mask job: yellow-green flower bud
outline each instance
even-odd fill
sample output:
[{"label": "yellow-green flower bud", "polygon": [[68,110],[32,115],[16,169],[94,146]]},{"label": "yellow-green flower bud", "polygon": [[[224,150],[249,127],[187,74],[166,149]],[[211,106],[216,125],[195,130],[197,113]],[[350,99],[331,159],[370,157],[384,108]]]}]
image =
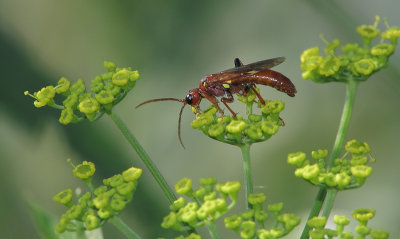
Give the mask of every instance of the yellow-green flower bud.
[{"label": "yellow-green flower bud", "polygon": [[125,181],[128,182],[135,181],[139,179],[142,174],[142,169],[133,167],[130,168],[122,172],[122,176]]},{"label": "yellow-green flower bud", "polygon": [[353,53],[357,51],[358,47],[359,47],[357,43],[351,44],[353,43],[348,43],[350,44],[347,44],[342,47],[342,51],[345,53]]},{"label": "yellow-green flower bud", "polygon": [[306,154],[302,152],[297,152],[295,153],[290,153],[287,158],[287,163],[291,165],[293,165],[297,167],[301,167],[302,166],[304,161],[306,157]]},{"label": "yellow-green flower bud", "polygon": [[184,206],[186,202],[185,198],[181,197],[178,198],[178,199],[173,202],[170,206],[170,209],[173,211],[177,211],[181,208],[184,207]]},{"label": "yellow-green flower bud", "polygon": [[350,162],[352,166],[361,165],[366,165],[364,164],[368,163],[368,158],[366,156],[362,155],[353,155],[352,160],[351,158]]},{"label": "yellow-green flower bud", "polygon": [[126,204],[127,203],[123,200],[118,198],[113,198],[111,201],[110,206],[112,210],[117,211],[121,211],[125,208]]},{"label": "yellow-green flower bud", "polygon": [[372,59],[366,58],[368,59],[362,59],[354,63],[354,69],[353,73],[356,75],[365,75],[367,76],[371,74],[376,70],[377,66],[376,61],[375,63]]},{"label": "yellow-green flower bud", "polygon": [[270,204],[269,203],[267,207],[270,212],[278,213],[282,211],[283,210],[283,206],[284,206],[283,202],[279,202],[279,203]]},{"label": "yellow-green flower bud", "polygon": [[261,124],[261,129],[264,133],[269,135],[273,135],[277,133],[279,129],[279,126],[271,121],[262,121]]},{"label": "yellow-green flower bud", "polygon": [[191,224],[195,223],[196,219],[197,219],[197,215],[195,211],[193,210],[186,210],[182,212],[179,217],[180,220],[186,223]]},{"label": "yellow-green flower bud", "polygon": [[319,229],[323,229],[325,226],[327,220],[326,217],[314,217],[310,219],[309,219],[307,223],[307,225],[313,228]]},{"label": "yellow-green flower bud", "polygon": [[133,193],[136,188],[136,184],[133,182],[124,182],[116,187],[117,192],[122,195],[125,196]]},{"label": "yellow-green flower bud", "polygon": [[334,75],[335,73],[339,71],[341,65],[341,61],[336,57],[331,55],[327,55],[329,56],[324,57],[321,62],[318,69],[318,73],[326,77]]},{"label": "yellow-green flower bud", "polygon": [[268,218],[268,214],[263,210],[256,210],[255,213],[254,217],[257,221],[262,223]]},{"label": "yellow-green flower bud", "polygon": [[92,78],[91,85],[91,91],[95,93],[97,93],[104,89],[104,84],[103,80],[101,76],[96,76],[93,80]]},{"label": "yellow-green flower bud", "polygon": [[217,137],[223,134],[224,132],[224,126],[222,124],[219,123],[211,125],[209,129],[208,128],[208,132],[209,136],[213,137]]},{"label": "yellow-green flower bud", "polygon": [[78,81],[73,84],[70,88],[71,94],[74,94],[79,95],[85,92],[86,90],[86,88],[83,80],[79,79]]},{"label": "yellow-green flower bud", "polygon": [[371,54],[375,56],[388,56],[392,54],[393,54],[394,50],[394,46],[390,44],[383,43],[375,46],[371,48]]},{"label": "yellow-green flower bud", "polygon": [[107,191],[108,189],[108,187],[104,185],[102,185],[98,187],[94,190],[94,195],[97,196],[98,196],[103,193]]},{"label": "yellow-green flower bud", "polygon": [[99,104],[97,100],[93,98],[88,98],[80,102],[78,107],[79,111],[86,114],[90,114],[97,113],[100,109],[100,108]]},{"label": "yellow-green flower bud", "polygon": [[242,218],[241,217],[237,215],[232,215],[234,216],[224,218],[225,227],[229,229],[235,230],[239,228],[242,222]]},{"label": "yellow-green flower bud", "polygon": [[299,218],[293,214],[286,213],[278,216],[278,221],[279,221],[284,223],[284,226],[287,231],[290,231],[299,224],[300,224],[300,218]]},{"label": "yellow-green flower bud", "polygon": [[236,181],[230,181],[223,184],[220,189],[222,193],[229,194],[233,201],[236,201],[238,192],[240,190],[241,186],[240,182]]},{"label": "yellow-green flower bud", "polygon": [[245,221],[241,224],[240,228],[241,228],[240,234],[241,238],[246,239],[250,239],[254,238],[254,237],[256,233],[256,226],[255,222],[251,221]]},{"label": "yellow-green flower bud", "polygon": [[265,105],[261,108],[262,113],[267,114],[275,113],[275,114],[279,113],[284,110],[285,106],[284,102],[282,101],[266,101]]},{"label": "yellow-green flower bud", "polygon": [[389,233],[381,230],[375,230],[373,231],[372,231],[370,235],[371,235],[372,239],[385,239],[389,238]]},{"label": "yellow-green flower bud", "polygon": [[59,123],[66,125],[70,123],[74,120],[75,116],[73,111],[72,108],[68,107],[65,107],[61,112],[60,118],[59,119]]},{"label": "yellow-green flower bud", "polygon": [[179,194],[186,195],[192,192],[192,180],[188,178],[184,178],[182,179],[176,183],[174,187],[177,193]]},{"label": "yellow-green flower bud", "polygon": [[301,63],[303,63],[307,61],[309,57],[316,56],[320,55],[319,54],[319,47],[312,47],[314,48],[310,48],[304,51],[301,55],[300,59]]},{"label": "yellow-green flower bud", "polygon": [[116,64],[114,62],[108,61],[104,61],[104,67],[110,72],[115,71],[116,67]]},{"label": "yellow-green flower bud", "polygon": [[107,219],[113,216],[113,211],[110,210],[112,209],[107,208],[103,207],[105,208],[100,208],[97,213],[97,214],[99,217],[99,218],[103,219]]},{"label": "yellow-green flower bud", "polygon": [[251,114],[249,115],[248,116],[249,121],[254,122],[258,122],[262,120],[262,116],[260,115]]},{"label": "yellow-green flower bud", "polygon": [[204,200],[212,200],[216,199],[217,195],[217,193],[215,192],[211,192],[205,195],[204,196]]},{"label": "yellow-green flower bud", "polygon": [[253,125],[252,125],[246,129],[245,132],[248,137],[253,140],[257,140],[262,138],[263,137],[263,133],[261,129],[260,128]]},{"label": "yellow-green flower bud", "polygon": [[216,184],[217,179],[214,177],[209,177],[207,178],[200,178],[200,184],[206,186],[211,186],[215,184]]},{"label": "yellow-green flower bud", "polygon": [[371,230],[371,229],[364,225],[357,225],[355,229],[356,232],[361,235],[365,237],[369,234],[370,234]]},{"label": "yellow-green flower bud", "polygon": [[211,125],[213,121],[213,117],[212,116],[208,116],[203,114],[202,113],[199,117],[192,121],[191,126],[192,128],[197,129],[202,128],[200,127]]},{"label": "yellow-green flower bud", "polygon": [[355,165],[357,166],[352,166],[350,169],[353,176],[359,178],[366,178],[370,176],[372,172],[372,167],[365,165]]},{"label": "yellow-green flower bud", "polygon": [[339,173],[335,174],[335,176],[334,180],[338,188],[338,189],[342,189],[349,185],[351,181],[351,177],[346,173],[344,172]]},{"label": "yellow-green flower bud", "polygon": [[82,212],[83,209],[81,205],[73,205],[72,207],[68,209],[65,215],[70,219],[75,219],[79,217]]},{"label": "yellow-green flower bud", "polygon": [[110,198],[110,197],[106,192],[104,193],[103,193],[99,195],[95,198],[93,199],[93,203],[95,207],[99,209],[103,208],[108,205]]},{"label": "yellow-green flower bud", "polygon": [[116,187],[124,183],[124,180],[122,175],[120,174],[116,174],[109,178],[103,180],[103,182],[104,184],[109,186],[112,187]]},{"label": "yellow-green flower bud", "polygon": [[336,215],[334,217],[334,223],[338,225],[345,226],[349,224],[350,222],[350,221],[346,216],[342,216]]},{"label": "yellow-green flower bud", "polygon": [[128,83],[130,75],[130,71],[126,69],[122,69],[118,71],[112,76],[112,83],[117,86],[121,87],[126,85]]},{"label": "yellow-green flower bud", "polygon": [[360,222],[360,224],[364,225],[375,216],[375,209],[366,209],[360,208],[362,209],[356,209],[352,214],[353,218],[359,222]]},{"label": "yellow-green flower bud", "polygon": [[73,193],[71,189],[69,188],[58,193],[58,194],[53,197],[53,201],[54,201],[61,204],[66,205],[66,206],[72,203],[72,199]]},{"label": "yellow-green flower bud", "polygon": [[304,167],[303,168],[302,177],[305,179],[310,180],[315,178],[319,175],[320,171],[320,170],[317,164],[313,164],[315,165],[307,165]]},{"label": "yellow-green flower bud", "polygon": [[316,159],[317,160],[325,158],[328,154],[328,150],[326,150],[318,149],[317,151],[313,151],[311,152],[312,158]]},{"label": "yellow-green flower bud", "polygon": [[70,108],[75,108],[78,102],[78,95],[74,94],[69,94],[71,95],[68,95],[66,99],[63,101],[63,105],[67,108],[69,107]]},{"label": "yellow-green flower bud", "polygon": [[138,71],[137,70],[135,71],[130,71],[129,80],[133,82],[139,79],[140,75]]},{"label": "yellow-green flower bud", "polygon": [[162,227],[166,229],[170,228],[175,227],[178,222],[177,220],[177,216],[176,213],[172,212],[170,212],[166,217],[165,216],[161,225]]},{"label": "yellow-green flower bud", "polygon": [[257,205],[257,204],[261,205],[262,204],[266,201],[266,197],[264,193],[253,193],[248,196],[248,200],[249,204],[253,205]]},{"label": "yellow-green flower bud", "polygon": [[377,26],[367,25],[362,25],[358,27],[357,26],[356,32],[363,37],[371,39],[375,38],[380,34],[380,30],[375,27]]},{"label": "yellow-green flower bud", "polygon": [[91,178],[95,172],[95,167],[94,163],[86,161],[83,161],[83,162],[75,167],[72,172],[75,177],[85,180]]},{"label": "yellow-green flower bud", "polygon": [[67,218],[63,215],[64,216],[61,216],[60,220],[56,227],[55,231],[58,233],[62,233],[66,231],[68,223],[69,223],[69,219]]},{"label": "yellow-green flower bud", "polygon": [[63,77],[62,76],[58,82],[57,86],[55,88],[57,94],[59,94],[67,92],[69,88],[71,83],[70,82],[67,78]]},{"label": "yellow-green flower bud", "polygon": [[85,220],[85,224],[86,230],[93,230],[99,227],[100,225],[100,220],[94,215],[88,215]]},{"label": "yellow-green flower bud", "polygon": [[368,144],[364,142],[360,142],[356,140],[351,140],[346,143],[345,148],[346,151],[355,154],[363,154],[368,153],[370,152],[370,148]]},{"label": "yellow-green flower bud", "polygon": [[240,120],[232,120],[226,127],[227,132],[234,134],[237,133],[242,132],[246,127],[246,123],[244,121]]},{"label": "yellow-green flower bud", "polygon": [[206,189],[203,187],[201,187],[197,189],[193,192],[193,197],[200,199],[202,199],[206,193]]},{"label": "yellow-green flower bud", "polygon": [[106,104],[112,103],[114,100],[114,96],[113,96],[111,91],[102,90],[97,94],[95,96],[96,100],[101,104],[105,105]]},{"label": "yellow-green flower bud", "polygon": [[37,99],[34,102],[34,106],[38,108],[47,105],[54,97],[56,92],[53,86],[50,85],[41,89],[40,91],[34,93],[34,97]]}]

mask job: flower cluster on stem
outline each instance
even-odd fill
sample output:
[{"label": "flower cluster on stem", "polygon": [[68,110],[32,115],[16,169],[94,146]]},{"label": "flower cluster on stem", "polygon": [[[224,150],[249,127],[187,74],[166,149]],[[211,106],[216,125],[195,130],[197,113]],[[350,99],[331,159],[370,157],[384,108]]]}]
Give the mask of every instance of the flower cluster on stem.
[{"label": "flower cluster on stem", "polygon": [[55,87],[51,85],[44,87],[40,90],[31,94],[27,90],[24,95],[29,95],[35,99],[34,106],[38,108],[46,105],[61,110],[61,114],[59,120],[60,123],[66,125],[70,123],[75,123],[86,119],[93,121],[98,119],[105,113],[109,114],[113,106],[120,102],[134,86],[139,77],[138,71],[133,71],[129,68],[120,68],[116,67],[115,63],[106,61],[104,65],[108,72],[95,77],[91,82],[90,91],[86,88],[83,80],[79,80],[72,84],[68,79],[62,76]]},{"label": "flower cluster on stem", "polygon": [[225,143],[241,146],[242,145],[265,141],[278,132],[279,127],[283,125],[283,122],[279,116],[280,112],[284,109],[285,105],[284,102],[280,101],[265,100],[265,105],[258,102],[256,105],[262,113],[258,114],[254,113],[252,107],[255,102],[256,95],[251,90],[247,96],[238,96],[238,100],[242,102],[246,105],[246,109],[247,119],[241,115],[238,115],[234,118],[229,116],[219,117],[217,115],[217,110],[214,106],[210,106],[205,112],[197,112],[196,119],[192,121],[192,128],[201,130],[206,136]]},{"label": "flower cluster on stem", "polygon": [[386,239],[390,236],[387,232],[380,230],[374,230],[367,226],[368,221],[372,219],[375,215],[375,209],[365,209],[356,209],[352,214],[353,218],[359,223],[355,228],[355,235],[350,232],[344,231],[345,226],[349,225],[350,221],[346,216],[335,215],[333,221],[336,225],[336,229],[325,228],[327,220],[327,217],[314,217],[308,220],[307,224],[313,229],[308,232],[311,239],[322,239],[327,238],[332,239],[334,238],[351,239],[356,235],[356,238],[361,239],[369,238],[376,239]]},{"label": "flower cluster on stem", "polygon": [[[62,233],[66,231],[74,231],[93,230],[101,226],[108,221],[119,215],[125,207],[132,199],[134,193],[139,179],[142,173],[141,169],[132,167],[118,174],[103,180],[103,185],[93,188],[91,181],[93,175],[95,171],[95,165],[91,162],[85,161],[73,168],[73,175],[78,178],[83,180],[88,186],[90,190],[85,193],[74,194],[70,188],[64,190],[54,196],[53,200],[58,203],[65,205],[68,209],[62,216],[56,228],[57,233]],[[76,200],[73,199],[75,195]]]},{"label": "flower cluster on stem", "polygon": [[258,238],[261,239],[274,239],[283,237],[289,233],[300,223],[300,219],[293,214],[286,213],[282,213],[283,207],[283,203],[268,204],[267,208],[272,216],[272,227],[268,229],[266,227],[266,220],[270,217],[266,210],[263,209],[263,205],[266,200],[266,196],[262,193],[257,193],[255,194],[250,194],[248,199],[250,204],[252,205],[252,208],[240,214],[225,218],[225,227],[234,231],[239,234],[241,238],[246,239]]},{"label": "flower cluster on stem", "polygon": [[370,156],[370,148],[368,144],[364,142],[360,142],[355,140],[351,140],[346,143],[345,147],[346,153],[341,157],[334,160],[334,166],[328,169],[326,159],[327,161],[328,150],[322,150],[320,149],[311,153],[312,160],[306,159],[306,154],[302,152],[298,152],[289,154],[287,160],[288,163],[296,167],[295,175],[302,178],[308,182],[321,188],[330,189],[342,190],[358,188],[362,186],[367,178],[372,174],[372,167],[368,166],[367,163],[376,161]]}]

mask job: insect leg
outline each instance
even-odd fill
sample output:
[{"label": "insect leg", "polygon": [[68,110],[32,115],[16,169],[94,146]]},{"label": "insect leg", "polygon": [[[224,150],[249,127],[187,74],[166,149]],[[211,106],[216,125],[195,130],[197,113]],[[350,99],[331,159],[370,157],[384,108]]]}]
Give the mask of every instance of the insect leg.
[{"label": "insect leg", "polygon": [[222,119],[224,114],[223,111],[220,107],[219,107],[217,99],[213,96],[207,93],[208,92],[200,91],[201,95],[213,104],[218,110],[221,114]]},{"label": "insect leg", "polygon": [[233,117],[236,118],[236,113],[229,107],[227,103],[231,103],[235,100],[234,99],[232,95],[231,92],[227,91],[226,92],[226,96],[222,97],[221,100],[221,101],[232,114]]},{"label": "insect leg", "polygon": [[261,104],[265,105],[265,102],[261,96],[256,89],[255,85],[253,84],[251,84],[250,88],[251,88],[258,98]]}]

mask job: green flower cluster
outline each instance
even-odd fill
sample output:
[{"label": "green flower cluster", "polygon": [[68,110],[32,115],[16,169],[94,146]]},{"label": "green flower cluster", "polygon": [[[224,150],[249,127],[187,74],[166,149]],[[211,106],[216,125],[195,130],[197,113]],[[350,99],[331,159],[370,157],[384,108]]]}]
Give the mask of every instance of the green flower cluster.
[{"label": "green flower cluster", "polygon": [[287,162],[297,168],[295,171],[295,175],[302,178],[310,183],[322,188],[331,189],[343,190],[357,188],[362,186],[367,178],[372,174],[372,167],[365,165],[369,162],[373,162],[376,160],[370,157],[370,148],[368,144],[364,142],[360,142],[355,140],[351,140],[346,143],[345,147],[346,153],[340,158],[335,159],[333,167],[329,168],[326,168],[326,158],[328,154],[328,150],[321,150],[313,151],[311,155],[315,163],[312,164],[310,160],[306,159],[306,153],[300,152],[292,153],[288,155]]},{"label": "green flower cluster", "polygon": [[[380,31],[377,27],[380,20],[377,16],[374,25],[363,25],[357,28],[357,33],[363,38],[363,46],[360,46],[356,43],[351,43],[341,46],[342,54],[340,56],[337,50],[341,44],[338,38],[330,42],[324,39],[326,46],[324,50],[327,56],[321,56],[319,47],[315,47],[305,50],[300,57],[302,73],[303,79],[310,79],[315,82],[322,83],[334,81],[341,82],[346,82],[351,79],[358,81],[364,81],[370,77],[373,73],[378,71],[386,66],[390,56],[394,53],[398,38],[400,37],[400,29],[397,27],[389,27],[385,19],[386,31],[380,34]],[[372,40],[381,35],[381,42],[376,45],[372,45]],[[385,43],[386,39],[390,43]]]},{"label": "green flower cluster", "polygon": [[[104,65],[108,72],[95,77],[91,82],[90,92],[87,90],[83,80],[79,80],[73,84],[63,76],[55,87],[51,85],[43,88],[39,91],[32,94],[25,90],[25,95],[29,95],[35,99],[34,106],[39,108],[47,105],[62,110],[59,120],[60,123],[65,125],[81,121],[86,118],[92,121],[96,120],[101,117],[104,113],[109,113],[112,107],[121,101],[134,86],[139,77],[138,71],[133,71],[129,68],[117,68],[115,63],[105,61]],[[55,100],[56,97],[62,104],[57,104]]]},{"label": "green flower cluster", "polygon": [[201,130],[206,135],[216,140],[233,145],[242,145],[265,141],[278,132],[279,127],[283,125],[283,121],[280,119],[279,114],[285,107],[284,102],[280,101],[275,101],[265,100],[265,105],[258,102],[257,107],[261,109],[261,114],[256,114],[252,113],[252,106],[256,95],[251,91],[250,91],[248,96],[239,96],[238,100],[246,104],[248,117],[246,119],[239,115],[234,118],[229,116],[217,117],[217,108],[210,106],[206,111],[196,114],[196,119],[192,121],[192,128]]},{"label": "green flower cluster", "polygon": [[175,189],[178,194],[184,195],[193,200],[188,201],[183,197],[179,197],[170,207],[171,212],[164,219],[161,225],[164,228],[168,229],[168,228],[180,231],[185,231],[203,226],[212,224],[219,218],[234,207],[237,201],[238,192],[242,185],[236,181],[230,181],[223,183],[217,183],[216,178],[204,178],[200,179],[201,186],[196,189],[192,189],[192,180],[188,178],[183,178],[175,185]]},{"label": "green flower cluster", "polygon": [[263,208],[262,205],[266,201],[266,197],[263,193],[249,194],[248,202],[252,205],[252,209],[245,212],[240,215],[235,215],[225,218],[225,227],[233,230],[239,234],[241,238],[246,239],[258,238],[261,239],[273,239],[280,238],[286,235],[296,227],[300,223],[300,219],[293,214],[282,214],[283,207],[283,203],[267,204],[268,211],[272,213],[274,222],[272,223],[273,227],[269,230],[265,229],[265,223],[269,215]]},{"label": "green flower cluster", "polygon": [[[354,238],[353,233],[344,231],[344,227],[350,223],[350,219],[344,216],[335,215],[333,220],[336,225],[336,230],[325,228],[326,222],[327,221],[326,217],[315,217],[310,219],[307,223],[313,230],[309,231],[309,235],[311,239],[337,238],[348,239]],[[363,239],[367,238],[368,234],[372,239],[386,239],[390,236],[387,232],[380,230],[373,230],[367,226],[368,221],[374,217],[375,213],[375,209],[356,209],[352,214],[353,218],[358,221],[358,225],[355,227],[355,231],[357,234],[356,238]]]},{"label": "green flower cluster", "polygon": [[[91,191],[83,194],[75,195],[77,199],[75,203],[73,199],[74,195],[71,189],[66,189],[54,196],[53,200],[58,203],[65,205],[68,209],[61,217],[56,229],[57,233],[62,233],[66,231],[71,231],[92,230],[101,226],[113,217],[119,215],[126,205],[132,198],[137,185],[138,180],[142,173],[142,169],[132,167],[119,174],[115,175],[110,178],[104,179],[102,185]],[[94,163],[84,161],[84,162],[73,169],[74,176],[83,180],[92,188],[90,181],[95,171]]]}]

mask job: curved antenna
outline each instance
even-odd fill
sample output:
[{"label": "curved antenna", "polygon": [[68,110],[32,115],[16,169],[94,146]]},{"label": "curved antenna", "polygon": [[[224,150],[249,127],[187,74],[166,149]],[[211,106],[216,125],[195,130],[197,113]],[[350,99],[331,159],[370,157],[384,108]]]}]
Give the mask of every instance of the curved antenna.
[{"label": "curved antenna", "polygon": [[185,147],[182,141],[180,131],[181,131],[180,129],[182,114],[184,108],[187,103],[186,102],[184,99],[168,98],[157,98],[159,99],[154,99],[142,102],[134,108],[137,108],[145,104],[154,102],[163,101],[176,101],[184,103],[180,110],[179,114],[178,123],[178,138],[180,142],[180,143],[185,150]]},{"label": "curved antenna", "polygon": [[184,103],[186,103],[185,100],[181,99],[171,98],[160,98],[158,99],[154,99],[143,102],[136,106],[135,108],[137,108],[145,104],[159,101],[176,101]]},{"label": "curved antenna", "polygon": [[180,131],[181,131],[180,128],[181,130],[180,124],[181,126],[181,118],[183,110],[186,104],[186,102],[184,102],[183,105],[180,110],[178,121],[178,138],[180,142],[180,143],[185,150],[185,147],[182,141]]}]

